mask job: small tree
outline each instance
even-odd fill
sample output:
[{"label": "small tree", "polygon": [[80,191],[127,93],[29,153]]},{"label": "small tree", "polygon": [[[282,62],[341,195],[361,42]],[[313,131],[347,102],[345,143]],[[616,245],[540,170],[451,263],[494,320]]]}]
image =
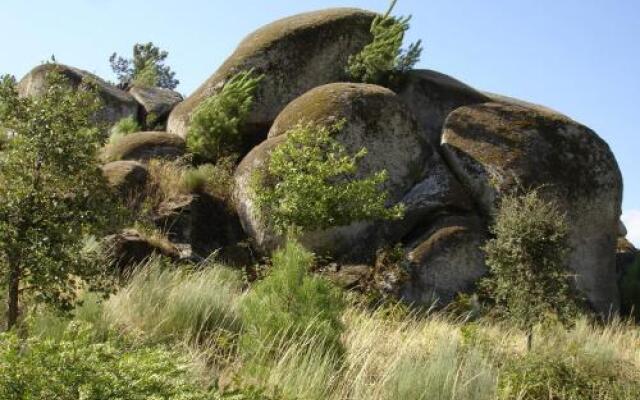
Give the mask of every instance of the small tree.
[{"label": "small tree", "polygon": [[113,53],[109,60],[113,71],[117,76],[119,83],[119,87],[125,89],[134,84],[145,86],[156,86],[170,89],[174,89],[178,86],[179,82],[175,77],[175,72],[173,72],[169,66],[163,65],[168,56],[168,52],[161,50],[151,42],[143,44],[138,43],[133,46],[133,59],[119,57],[117,53]]},{"label": "small tree", "polygon": [[380,186],[388,179],[387,171],[380,171],[362,179],[356,177],[359,161],[368,153],[364,147],[354,155],[349,154],[346,149],[334,136],[339,133],[343,124],[339,123],[329,127],[321,126],[311,123],[301,123],[286,133],[286,140],[273,150],[264,171],[256,171],[252,183],[256,204],[260,208],[267,214],[277,231],[284,233],[291,227],[307,231],[321,230],[334,226],[347,225],[356,221],[379,219],[393,219],[402,217],[404,210],[402,204],[386,208],[387,193],[380,190]]},{"label": "small tree", "polygon": [[343,328],[340,318],[345,306],[344,300],[340,290],[324,279],[313,275],[309,272],[314,262],[314,255],[303,248],[299,243],[293,239],[288,241],[282,249],[274,253],[272,261],[273,266],[268,276],[256,284],[243,300],[241,310],[245,332],[242,338],[243,351],[250,354],[260,353],[282,334],[291,339],[300,338],[310,334],[321,340],[327,349],[340,352],[341,348],[340,338]]},{"label": "small tree", "polygon": [[26,293],[32,294],[36,301],[49,303],[64,311],[69,310],[73,305],[80,280],[85,279],[91,289],[104,289],[100,264],[88,262],[87,254],[82,249],[82,239],[85,234],[98,233],[119,215],[115,197],[108,188],[97,161],[97,153],[100,143],[99,131],[89,122],[100,104],[96,91],[87,87],[74,91],[63,76],[55,72],[48,76],[48,89],[42,96],[35,98],[19,98],[15,78],[4,76],[0,82],[0,123],[15,134],[7,146],[0,163],[0,273],[7,285],[8,303],[8,328],[14,326],[18,319],[20,299]]},{"label": "small tree", "polygon": [[242,144],[242,138],[240,134],[240,129],[250,110],[253,103],[256,90],[264,76],[257,76],[251,71],[246,71],[237,74],[226,83],[220,92],[206,99],[197,107],[192,116],[187,137],[187,146],[190,151],[201,157],[214,161],[222,157],[234,155]]},{"label": "small tree", "polygon": [[363,48],[361,52],[350,57],[346,71],[349,77],[354,81],[368,83],[392,85],[398,84],[399,79],[419,61],[422,52],[421,41],[409,45],[408,49],[403,50],[402,46],[405,34],[410,28],[409,22],[412,17],[392,17],[391,13],[397,1],[393,0],[387,12],[383,16],[378,15],[373,21],[371,26],[372,42]]},{"label": "small tree", "polygon": [[486,260],[490,275],[481,282],[481,286],[495,303],[495,309],[499,314],[527,331],[528,337],[528,347],[531,347],[533,325],[553,317],[565,323],[577,312],[577,302],[570,287],[570,277],[567,267],[567,256],[570,249],[568,241],[568,227],[565,215],[560,212],[556,204],[542,199],[537,189],[522,195],[508,194],[502,200],[491,231],[494,236],[485,246]]}]

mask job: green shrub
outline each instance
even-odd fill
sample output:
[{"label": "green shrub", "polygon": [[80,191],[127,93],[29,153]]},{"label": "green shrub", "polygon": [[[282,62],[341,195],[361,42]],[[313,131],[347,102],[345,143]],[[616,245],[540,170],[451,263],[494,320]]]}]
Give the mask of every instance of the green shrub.
[{"label": "green shrub", "polygon": [[529,332],[535,324],[551,318],[566,322],[575,316],[578,307],[576,299],[570,288],[567,258],[570,247],[568,241],[568,227],[565,215],[561,213],[555,203],[543,199],[536,189],[522,195],[508,194],[503,198],[491,229],[494,238],[488,241],[484,248],[490,275],[481,282],[481,286],[495,303],[494,311]]},{"label": "green shrub", "polygon": [[327,281],[319,277],[312,276],[309,271],[314,262],[314,256],[296,242],[290,239],[282,249],[274,253],[272,261],[273,265],[269,275],[263,280],[257,283],[244,299],[241,305],[241,314],[245,330],[241,342],[243,350],[249,354],[253,354],[276,341],[294,337],[301,337],[309,333],[323,341],[327,350],[341,350],[340,338],[343,328],[340,317],[345,305],[340,291]]},{"label": "green shrub", "polygon": [[222,158],[215,164],[204,164],[197,167],[186,170],[182,176],[182,186],[186,191],[191,193],[204,192],[221,199],[228,199],[231,193],[233,182],[234,163],[235,158]]},{"label": "green shrub", "polygon": [[380,171],[368,177],[356,178],[358,163],[367,153],[364,148],[354,155],[350,155],[342,144],[333,137],[340,132],[342,122],[330,127],[319,126],[309,123],[301,123],[286,133],[286,140],[272,152],[265,170],[257,171],[251,180],[256,203],[270,219],[273,225],[280,233],[285,233],[291,226],[307,231],[311,231],[349,224],[356,221],[379,219],[392,219],[401,217],[404,210],[403,205],[386,208],[387,193],[380,190],[380,186],[388,179],[387,171]]},{"label": "green shrub", "polygon": [[0,151],[4,150],[8,145],[10,141],[10,134],[8,130],[9,129],[3,128],[5,127],[0,126]]},{"label": "green shrub", "polygon": [[622,311],[625,315],[633,315],[638,320],[640,320],[640,256],[636,256],[635,263],[627,270],[622,278],[621,283]]},{"label": "green shrub", "polygon": [[72,324],[60,341],[36,339],[21,340],[14,334],[0,335],[0,398],[8,400],[30,399],[83,400],[122,399],[132,400],[155,399],[207,399],[212,398],[189,377],[179,356],[157,347],[132,347],[120,339],[111,339],[103,343],[95,343],[89,325]]},{"label": "green shrub", "polygon": [[264,76],[257,76],[251,71],[246,71],[237,74],[229,80],[219,92],[203,101],[192,114],[187,139],[187,146],[190,151],[206,159],[214,161],[221,157],[232,155],[239,152],[242,145],[242,140],[240,129],[246,118],[252,106],[256,89]]},{"label": "green shrub", "polygon": [[137,121],[133,116],[129,116],[120,120],[115,124],[111,130],[111,134],[109,140],[110,144],[116,141],[121,137],[133,133],[141,131],[141,127]]},{"label": "green shrub", "polygon": [[544,353],[530,352],[523,356],[509,360],[505,364],[501,371],[498,383],[498,400],[538,400],[542,399],[565,400],[628,400],[640,398],[640,384],[637,372],[632,364],[619,361],[611,361],[603,364],[603,359],[583,352],[569,354],[565,352],[549,351]]},{"label": "green shrub", "polygon": [[386,14],[377,16],[373,21],[371,26],[372,42],[363,48],[361,52],[350,57],[346,71],[350,78],[355,81],[366,83],[393,85],[397,84],[399,79],[419,61],[422,52],[421,41],[411,44],[407,50],[401,49],[405,34],[410,27],[409,22],[411,17],[394,17],[390,15],[395,5],[397,0],[394,0]]}]

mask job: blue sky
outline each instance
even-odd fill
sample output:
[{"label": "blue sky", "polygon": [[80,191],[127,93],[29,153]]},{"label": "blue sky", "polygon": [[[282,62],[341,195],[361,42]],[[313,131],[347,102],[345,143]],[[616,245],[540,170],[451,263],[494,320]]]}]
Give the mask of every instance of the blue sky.
[{"label": "blue sky", "polygon": [[[420,67],[439,70],[480,89],[496,92],[543,104],[563,112],[594,129],[609,143],[617,158],[625,179],[624,218],[636,244],[640,245],[640,182],[635,158],[640,156],[640,133],[636,126],[640,93],[640,0],[455,0],[400,0],[395,14],[414,15],[409,40],[423,38],[425,50]],[[178,89],[187,95],[213,73],[245,35],[262,25],[281,17],[305,11],[335,6],[353,6],[382,11],[387,8],[388,0],[285,0],[263,1],[253,0],[215,1],[193,0],[63,0],[2,0],[0,19],[0,73],[10,73],[19,77],[54,53],[58,61],[86,69],[111,80],[108,57],[113,52],[129,55],[133,43],[151,41],[170,52],[169,64],[173,67],[182,83]]]}]

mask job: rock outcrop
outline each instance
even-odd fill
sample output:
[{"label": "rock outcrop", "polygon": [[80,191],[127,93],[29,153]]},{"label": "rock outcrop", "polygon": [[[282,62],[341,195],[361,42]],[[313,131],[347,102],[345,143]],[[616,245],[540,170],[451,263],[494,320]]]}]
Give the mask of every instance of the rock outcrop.
[{"label": "rock outcrop", "polygon": [[159,127],[165,127],[169,114],[177,104],[181,102],[183,98],[181,94],[175,91],[169,89],[157,87],[148,87],[134,86],[127,91],[137,101],[140,106],[140,111],[139,120],[144,122],[144,126],[148,129],[156,129]]},{"label": "rock outcrop", "polygon": [[103,104],[102,108],[95,117],[97,123],[105,125],[107,129],[123,118],[132,117],[136,118],[138,113],[138,105],[133,97],[126,92],[119,89],[95,75],[80,69],[60,64],[43,64],[35,68],[22,78],[18,85],[18,91],[21,96],[37,96],[43,93],[47,88],[47,75],[52,72],[57,72],[66,77],[70,84],[76,89],[84,83],[89,82],[95,85],[98,94],[102,100]]},{"label": "rock outcrop", "polygon": [[280,20],[263,27],[251,34],[242,41],[236,50],[211,77],[171,113],[168,123],[168,132],[186,137],[190,116],[202,101],[213,95],[234,75],[242,71],[252,70],[257,74],[265,75],[257,91],[253,108],[242,131],[246,151],[265,138],[271,124],[283,108],[291,101],[316,86],[343,80],[349,56],[361,50],[371,39],[370,26],[375,14],[363,10],[347,8],[339,8],[301,14]]},{"label": "rock outcrop", "polygon": [[337,8],[291,16],[262,27],[245,38],[224,64],[185,101],[178,93],[166,89],[133,87],[126,93],[85,71],[62,65],[39,65],[18,83],[21,96],[39,95],[46,88],[45,76],[55,68],[66,76],[76,89],[86,80],[94,82],[105,105],[95,120],[109,126],[126,117],[136,117],[146,131],[167,128],[167,132],[150,131],[129,134],[103,148],[104,173],[112,187],[126,195],[145,185],[148,173],[143,163],[153,158],[176,159],[185,154],[185,140],[192,114],[205,100],[217,94],[233,76],[247,70],[263,76],[247,119],[240,124],[241,161],[234,174],[233,212],[217,200],[200,193],[168,199],[154,212],[157,225],[168,233],[173,245],[164,247],[130,231],[111,238],[122,266],[141,261],[154,252],[180,259],[180,244],[204,256],[215,250],[228,259],[245,266],[255,259],[248,247],[238,243],[248,236],[258,253],[270,253],[283,241],[271,226],[269,211],[256,209],[251,181],[255,171],[263,170],[273,150],[286,140],[287,132],[303,121],[328,126],[345,121],[336,138],[352,154],[365,147],[368,152],[359,165],[359,178],[385,169],[390,177],[381,189],[389,192],[388,205],[405,204],[405,218],[395,221],[367,221],[304,234],[300,241],[312,251],[335,258],[337,280],[352,288],[374,275],[367,268],[372,265],[377,250],[399,244],[405,255],[400,265],[407,266],[408,280],[390,284],[387,293],[398,294],[408,302],[446,304],[460,292],[469,291],[486,270],[481,247],[489,236],[488,228],[502,196],[516,189],[539,188],[544,197],[555,200],[567,217],[572,248],[569,263],[577,287],[601,315],[617,310],[620,304],[619,282],[639,255],[625,238],[626,230],[621,221],[622,178],[615,159],[606,143],[590,129],[547,107],[492,93],[479,91],[449,76],[430,70],[412,70],[399,83],[395,92],[376,85],[345,83],[348,59],[372,41],[370,26],[377,14],[354,8]]},{"label": "rock outcrop", "polygon": [[122,196],[126,197],[132,195],[142,190],[146,184],[149,174],[147,168],[142,164],[136,161],[116,161],[105,164],[102,168],[103,173],[107,180],[110,186],[117,190]]},{"label": "rock outcrop", "polygon": [[450,114],[444,126],[442,141],[445,156],[456,174],[465,185],[487,216],[492,215],[502,195],[517,187],[530,188],[541,187],[545,195],[556,200],[567,215],[572,249],[569,264],[575,275],[575,284],[588,298],[595,309],[604,314],[618,309],[619,303],[615,275],[615,248],[621,211],[622,179],[616,161],[607,144],[589,129],[564,116],[546,110],[505,103],[486,103],[459,108]]},{"label": "rock outcrop", "polygon": [[195,254],[205,257],[217,250],[224,252],[229,247],[246,238],[237,216],[229,210],[224,202],[205,193],[196,194],[184,195],[176,198],[165,200],[158,208],[154,221],[159,230],[166,233],[169,239],[175,243],[189,244]]},{"label": "rock outcrop", "polygon": [[121,273],[125,273],[130,272],[131,267],[135,267],[146,261],[154,255],[160,255],[175,260],[183,258],[179,248],[166,241],[147,237],[133,229],[126,229],[119,233],[107,237],[103,239],[102,245],[105,249],[114,267]]},{"label": "rock outcrop", "polygon": [[411,303],[429,305],[445,305],[454,300],[457,294],[467,292],[473,288],[475,283],[487,272],[481,247],[487,238],[482,220],[475,217],[447,217],[439,220],[430,226],[427,232],[408,246],[409,250],[408,255],[410,277],[405,284],[401,294],[403,299]]},{"label": "rock outcrop", "polygon": [[171,160],[175,159],[183,155],[185,150],[185,141],[179,136],[164,132],[152,132],[138,132],[129,134],[124,136],[115,142],[107,145],[103,150],[102,159],[108,162],[113,161],[128,160],[147,161],[150,159],[159,158]]},{"label": "rock outcrop", "polygon": [[[269,134],[269,139],[255,148],[243,159],[236,172],[235,204],[243,226],[263,250],[267,251],[276,247],[281,239],[269,228],[268,215],[261,215],[260,211],[255,209],[252,198],[253,194],[250,183],[253,172],[263,168],[271,151],[284,141],[287,132],[301,121],[329,125],[343,120],[345,124],[335,138],[351,152],[356,152],[365,147],[368,152],[359,165],[358,176],[366,176],[381,170],[387,170],[389,178],[381,190],[388,190],[390,203],[396,203],[418,182],[422,180],[426,173],[425,167],[434,150],[420,136],[415,120],[395,93],[379,86],[363,84],[336,83],[321,86],[310,91],[288,105],[276,119]],[[352,225],[308,234],[303,241],[316,251],[337,256],[349,253],[355,257],[376,250],[370,240],[376,231],[373,223],[356,223]]]},{"label": "rock outcrop", "polygon": [[467,85],[447,75],[431,70],[415,70],[410,72],[399,90],[398,94],[406,103],[417,119],[427,140],[436,146],[440,145],[440,138],[444,122],[450,112],[461,106],[491,101],[489,97]]}]

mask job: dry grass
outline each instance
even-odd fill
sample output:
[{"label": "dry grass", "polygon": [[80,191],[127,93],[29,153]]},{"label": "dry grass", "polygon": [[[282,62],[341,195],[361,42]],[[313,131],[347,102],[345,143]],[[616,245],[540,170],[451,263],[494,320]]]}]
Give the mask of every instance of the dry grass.
[{"label": "dry grass", "polygon": [[[247,356],[237,344],[243,330],[239,310],[245,296],[242,281],[237,272],[218,265],[205,265],[185,270],[151,261],[134,275],[129,283],[105,303],[102,318],[106,324],[145,343],[162,342],[173,345],[192,360],[190,368],[205,383],[217,382],[223,387],[259,387],[275,398],[338,400],[385,400],[389,399],[460,400],[531,400],[520,386],[515,392],[503,391],[501,384],[506,366],[515,362],[517,374],[521,365],[527,366],[531,355],[550,365],[549,371],[554,373],[556,364],[565,362],[587,372],[587,382],[609,385],[605,371],[625,371],[611,374],[617,380],[610,383],[624,388],[614,397],[597,397],[604,399],[635,400],[640,376],[640,327],[614,319],[603,326],[581,318],[569,329],[558,327],[536,328],[532,353],[526,352],[526,335],[515,329],[489,322],[470,323],[453,319],[448,314],[434,313],[426,317],[409,314],[401,309],[381,309],[373,312],[356,305],[349,306],[342,317],[346,329],[341,338],[345,350],[341,353],[327,351],[322,338],[310,329],[303,335],[281,335],[265,346],[262,354]],[[570,374],[554,376],[555,382],[570,386],[584,381],[584,375],[575,381]],[[528,376],[519,375],[514,382],[529,384]],[[530,384],[546,384],[545,370],[536,375],[544,379]],[[574,399],[574,397],[553,397],[554,400]]]},{"label": "dry grass", "polygon": [[195,168],[191,167],[189,160],[179,159],[175,161],[159,160],[150,160],[148,164],[149,178],[145,194],[147,206],[154,210],[164,201],[193,193],[205,193],[224,201],[228,200],[232,190],[234,165],[233,159],[221,159],[216,165],[205,164]]}]

